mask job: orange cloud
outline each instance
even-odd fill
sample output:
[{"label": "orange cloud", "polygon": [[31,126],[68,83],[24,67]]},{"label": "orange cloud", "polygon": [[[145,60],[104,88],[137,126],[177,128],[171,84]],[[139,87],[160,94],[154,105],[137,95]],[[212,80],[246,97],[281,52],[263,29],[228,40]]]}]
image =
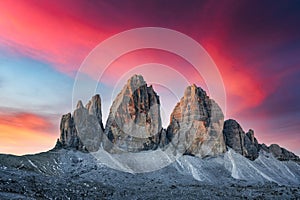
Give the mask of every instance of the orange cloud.
[{"label": "orange cloud", "polygon": [[55,141],[57,137],[57,134],[53,134],[53,125],[45,118],[34,114],[28,113],[20,113],[13,115],[0,115],[0,153],[10,153],[18,155],[30,153],[36,153],[42,151],[46,151],[50,149],[54,146]]}]

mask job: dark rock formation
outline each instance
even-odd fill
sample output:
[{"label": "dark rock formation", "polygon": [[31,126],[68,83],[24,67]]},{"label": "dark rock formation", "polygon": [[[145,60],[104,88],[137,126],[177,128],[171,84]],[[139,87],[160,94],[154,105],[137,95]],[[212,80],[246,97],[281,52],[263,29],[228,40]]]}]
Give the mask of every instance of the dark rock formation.
[{"label": "dark rock formation", "polygon": [[[127,82],[120,93],[119,93],[111,106],[105,129],[105,134],[115,147],[128,152],[137,152],[142,150],[157,149],[159,142],[159,134],[162,128],[160,113],[160,104],[159,97],[153,89],[151,85],[149,88],[141,75],[133,75]],[[115,150],[109,149],[112,145],[104,144],[105,149],[113,151]]]},{"label": "dark rock formation", "polygon": [[224,126],[223,132],[225,141],[225,144],[229,147],[233,149],[238,153],[252,160],[256,159],[258,156],[259,149],[257,140],[254,136],[254,132],[250,129],[248,133],[246,135],[242,128],[238,122],[232,119],[230,119],[225,121]]},{"label": "dark rock formation", "polygon": [[184,94],[179,103],[175,107],[170,117],[170,124],[168,127],[166,135],[174,148],[174,153],[195,155],[199,157],[212,156],[224,153],[226,149],[222,132],[224,116],[219,106],[211,99],[207,96],[205,91],[195,85],[187,87]]},{"label": "dark rock formation", "polygon": [[101,100],[99,95],[95,95],[85,108],[80,100],[75,110],[72,117],[71,113],[63,115],[61,120],[60,127],[60,137],[56,144],[55,148],[63,147],[64,148],[72,148],[84,151],[88,151],[91,152],[96,151],[99,149],[103,132],[102,116],[101,109]]},{"label": "dark rock formation", "polygon": [[103,132],[97,116],[96,113],[89,113],[88,109],[84,107],[81,101],[79,101],[76,109],[73,114],[74,123],[78,138],[83,146],[82,148],[88,150],[86,151],[92,152],[97,151],[99,148],[101,143],[101,139]]},{"label": "dark rock formation", "polygon": [[254,131],[250,129],[245,135],[245,133],[239,124],[239,123],[234,120],[230,119],[225,121],[224,126],[223,132],[226,145],[242,155],[252,160],[255,160],[259,155],[259,151],[264,151],[268,153],[272,153],[276,159],[283,161],[292,160],[298,162],[300,162],[300,160],[298,156],[276,144],[273,144],[269,146],[269,147],[264,144],[259,144],[257,140],[254,136]]},{"label": "dark rock formation", "polygon": [[285,161],[290,160],[295,161],[299,163],[300,163],[300,158],[296,155],[293,153],[289,151],[284,148],[281,147],[277,144],[271,144],[269,147],[264,144],[260,144],[262,145],[259,145],[261,150],[263,150],[269,153],[272,153],[274,157],[278,159],[278,160]]}]

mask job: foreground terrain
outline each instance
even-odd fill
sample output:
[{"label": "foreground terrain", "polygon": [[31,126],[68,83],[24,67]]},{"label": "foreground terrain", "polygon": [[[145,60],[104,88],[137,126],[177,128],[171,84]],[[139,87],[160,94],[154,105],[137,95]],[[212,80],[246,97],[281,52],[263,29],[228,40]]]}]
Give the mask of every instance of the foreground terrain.
[{"label": "foreground terrain", "polygon": [[[254,162],[249,160],[231,150],[221,156],[210,158],[200,159],[196,157],[184,156],[168,166],[156,171],[145,173],[130,173],[112,169],[103,164],[109,162],[106,157],[104,152],[100,152],[98,159],[91,154],[62,149],[33,155],[22,156],[0,155],[0,199],[200,199],[238,199],[242,198],[253,199],[296,199],[300,198],[300,165],[292,161],[280,162],[271,155],[262,153]],[[133,165],[130,170],[137,170]],[[122,166],[129,169],[130,165]]]}]

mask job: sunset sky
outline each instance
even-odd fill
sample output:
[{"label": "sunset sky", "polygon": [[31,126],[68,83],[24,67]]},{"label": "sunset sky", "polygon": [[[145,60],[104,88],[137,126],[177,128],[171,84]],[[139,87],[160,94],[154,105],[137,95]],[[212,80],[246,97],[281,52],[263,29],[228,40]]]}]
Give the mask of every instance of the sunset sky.
[{"label": "sunset sky", "polygon": [[[175,30],[187,35],[201,44],[215,62],[222,76],[227,97],[226,118],[235,118],[246,131],[250,128],[254,130],[259,142],[269,144],[276,143],[300,155],[300,5],[299,1],[232,1],[180,1],[112,0],[108,1],[60,0],[0,0],[0,153],[23,154],[45,151],[53,147],[59,135],[59,123],[61,115],[72,111],[72,96],[74,80],[81,64],[87,56],[99,43],[120,32],[139,27],[161,27]],[[110,97],[104,96],[115,88],[116,81],[124,85],[123,76],[135,72],[133,67],[147,63],[160,63],[168,66],[184,76],[188,80],[206,89],[203,79],[194,73],[193,69],[187,61],[172,53],[153,49],[146,49],[128,53],[117,60],[106,70],[106,78],[98,82],[97,93],[100,93],[104,105],[103,109],[104,117],[109,110]],[[164,115],[168,117],[176,102],[168,98],[167,90],[153,84],[166,107]],[[175,86],[179,82],[171,75],[159,76],[157,71],[150,71],[144,74],[146,80],[152,75],[158,79],[165,78],[168,84]],[[164,122],[165,127],[169,122]]]}]

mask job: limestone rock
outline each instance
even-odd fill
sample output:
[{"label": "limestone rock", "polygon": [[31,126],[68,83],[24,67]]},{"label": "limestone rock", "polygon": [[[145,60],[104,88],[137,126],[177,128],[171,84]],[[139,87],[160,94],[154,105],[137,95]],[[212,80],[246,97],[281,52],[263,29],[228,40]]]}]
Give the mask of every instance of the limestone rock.
[{"label": "limestone rock", "polygon": [[90,152],[93,152],[98,150],[100,146],[101,142],[101,139],[103,132],[97,116],[93,114],[89,114],[89,110],[86,108],[82,106],[82,102],[80,100],[78,103],[77,109],[73,111],[75,112],[73,114],[74,122],[78,137],[83,146],[83,149],[85,149]]},{"label": "limestone rock", "polygon": [[101,99],[99,94],[96,94],[96,95],[92,97],[92,98],[88,103],[86,106],[87,109],[90,115],[92,115],[96,116],[100,125],[103,131],[104,129],[102,121],[102,117],[101,104]]},{"label": "limestone rock", "polygon": [[265,144],[261,144],[263,145],[260,145],[260,149],[261,149],[269,153],[272,153],[274,157],[278,159],[278,160],[285,161],[291,160],[300,163],[300,158],[298,156],[291,152],[287,150],[286,149],[281,147],[277,144],[271,144],[268,148]]},{"label": "limestone rock", "polygon": [[66,147],[75,148],[77,149],[80,148],[80,144],[75,127],[74,121],[72,115],[71,117],[71,113],[69,113],[62,116],[60,126],[60,137],[59,141],[60,141],[62,147]]},{"label": "limestone rock", "polygon": [[174,149],[174,154],[189,154],[199,156],[197,157],[213,156],[224,153],[226,150],[223,135],[222,133],[224,116],[219,106],[211,99],[207,96],[205,91],[195,85],[193,85],[186,88],[184,95],[175,107],[170,117],[170,123],[167,129],[167,135]]},{"label": "limestone rock", "polygon": [[63,115],[61,120],[60,127],[60,137],[57,143],[55,148],[61,147],[66,148],[72,148],[84,151],[90,151],[88,152],[96,151],[99,149],[103,133],[103,129],[101,107],[101,100],[99,95],[95,95],[89,102],[85,108],[80,100],[78,102],[76,108],[74,111],[73,116],[69,113],[65,115]]},{"label": "limestone rock", "polygon": [[283,161],[292,160],[298,162],[300,162],[300,160],[298,156],[297,156],[293,153],[283,148],[276,144],[273,144],[268,147],[267,145],[263,144],[259,144],[257,140],[254,136],[254,131],[250,129],[245,135],[245,133],[239,124],[239,123],[232,119],[230,119],[225,121],[224,126],[223,132],[226,145],[242,155],[250,159],[251,160],[255,160],[259,155],[259,151],[263,151],[274,154],[272,155],[279,160],[285,160]]},{"label": "limestone rock", "polygon": [[162,129],[160,113],[160,104],[159,97],[153,89],[151,85],[149,88],[141,75],[133,75],[127,82],[120,93],[119,93],[111,106],[105,129],[105,134],[108,138],[108,139],[112,144],[104,144],[105,148],[110,151],[109,148],[114,144],[115,147],[128,152],[137,152],[143,150],[156,149],[159,143],[159,133]]},{"label": "limestone rock", "polygon": [[225,121],[224,126],[223,132],[225,141],[225,144],[229,147],[233,149],[238,153],[252,160],[255,160],[258,156],[259,148],[258,143],[255,137],[254,136],[254,131],[250,129],[246,135],[244,131],[238,122],[232,119],[230,119]]}]

